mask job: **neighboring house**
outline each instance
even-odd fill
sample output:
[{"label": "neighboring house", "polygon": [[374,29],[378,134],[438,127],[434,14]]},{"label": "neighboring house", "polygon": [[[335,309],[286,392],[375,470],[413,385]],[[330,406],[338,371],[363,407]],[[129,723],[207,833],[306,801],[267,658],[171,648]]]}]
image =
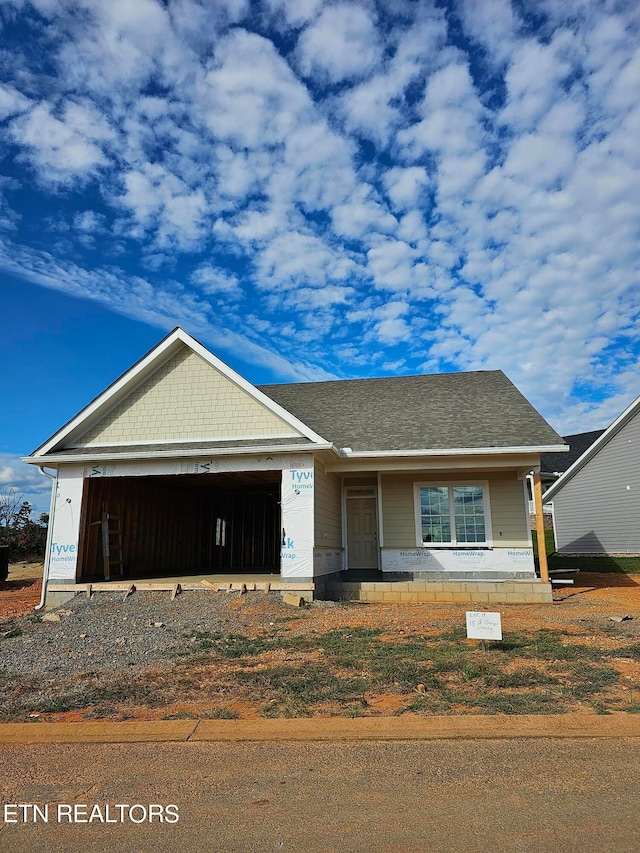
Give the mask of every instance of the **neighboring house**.
[{"label": "neighboring house", "polygon": [[164,576],[272,575],[321,595],[352,579],[370,583],[361,596],[369,599],[400,595],[447,600],[550,600],[549,584],[536,585],[525,481],[528,472],[539,470],[540,453],[562,450],[562,440],[500,371],[253,386],[179,328],[175,330],[24,461],[56,472],[45,576],[48,584],[71,585],[102,580],[113,562],[115,574],[137,581]]},{"label": "neighboring house", "polygon": [[585,452],[606,430],[595,430],[587,432],[563,436],[563,440],[569,447],[568,452],[556,453],[542,453],[540,461],[541,478],[544,492],[582,456]]},{"label": "neighboring house", "polygon": [[[568,452],[554,453],[542,453],[540,459],[540,472],[543,495],[550,487],[585,451],[589,447],[603,434],[604,430],[596,430],[587,432],[562,436],[563,440],[568,446]],[[531,515],[535,513],[534,502],[532,498],[532,488],[530,488],[530,496],[529,507]],[[545,504],[542,510],[550,516],[552,512],[552,504]]]},{"label": "neighboring house", "polygon": [[640,401],[639,397],[588,447],[544,494],[543,501],[553,503],[554,528],[557,551],[562,554],[640,554]]}]

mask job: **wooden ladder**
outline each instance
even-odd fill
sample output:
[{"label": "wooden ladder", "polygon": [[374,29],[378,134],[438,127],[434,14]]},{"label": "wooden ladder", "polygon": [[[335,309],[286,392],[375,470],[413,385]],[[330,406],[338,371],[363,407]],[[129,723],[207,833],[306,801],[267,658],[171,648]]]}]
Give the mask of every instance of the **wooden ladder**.
[{"label": "wooden ladder", "polygon": [[121,578],[123,574],[122,535],[121,514],[114,515],[109,512],[107,505],[102,504],[101,520],[90,523],[94,525],[100,525],[101,533],[104,580],[108,582],[111,578],[111,567],[116,567],[116,572]]}]

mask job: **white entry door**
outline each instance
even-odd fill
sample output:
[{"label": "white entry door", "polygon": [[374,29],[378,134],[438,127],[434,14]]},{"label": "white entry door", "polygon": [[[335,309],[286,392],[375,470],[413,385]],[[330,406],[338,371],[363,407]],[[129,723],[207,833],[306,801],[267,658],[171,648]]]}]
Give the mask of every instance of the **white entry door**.
[{"label": "white entry door", "polygon": [[346,502],[347,524],[348,569],[378,569],[377,512],[376,497],[366,497],[364,498],[348,498]]}]

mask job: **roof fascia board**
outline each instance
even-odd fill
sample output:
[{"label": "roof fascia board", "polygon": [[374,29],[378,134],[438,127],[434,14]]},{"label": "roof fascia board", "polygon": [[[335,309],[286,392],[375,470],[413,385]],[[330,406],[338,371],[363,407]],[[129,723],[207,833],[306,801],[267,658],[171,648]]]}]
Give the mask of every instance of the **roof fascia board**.
[{"label": "roof fascia board", "polygon": [[257,445],[249,447],[205,448],[187,450],[183,449],[129,452],[117,452],[106,454],[80,452],[72,454],[57,454],[53,453],[46,456],[33,456],[23,457],[22,461],[29,464],[44,465],[68,463],[89,462],[123,461],[144,459],[209,457],[220,456],[232,456],[260,454],[289,453],[306,453],[331,449],[332,445],[327,442],[310,445],[284,444],[280,445]]},{"label": "roof fascia board", "polygon": [[537,454],[551,452],[569,452],[569,445],[551,445],[547,446],[521,446],[499,447],[454,448],[438,449],[425,449],[382,451],[349,451],[342,447],[341,455],[344,458],[376,458],[450,456],[491,455],[518,454],[524,453]]},{"label": "roof fascia board", "polygon": [[45,455],[88,422],[97,414],[107,414],[119,401],[121,395],[152,367],[159,366],[169,355],[171,350],[179,342],[187,346],[236,385],[307,438],[316,443],[327,443],[324,439],[256,388],[210,352],[201,344],[180,328],[176,328],[91,402],[41,446],[36,449],[32,455]]},{"label": "roof fascia board", "polygon": [[507,456],[482,456],[475,457],[465,456],[453,457],[447,456],[443,457],[381,458],[374,460],[364,458],[333,460],[325,461],[325,467],[328,472],[341,473],[356,473],[376,471],[413,471],[440,470],[444,469],[468,471],[472,469],[483,470],[502,470],[506,469],[530,472],[538,468],[538,454],[516,454]]},{"label": "roof fascia board", "polygon": [[543,503],[549,502],[600,450],[623,426],[633,418],[640,407],[640,397],[637,397],[591,446],[586,449],[543,495]]}]

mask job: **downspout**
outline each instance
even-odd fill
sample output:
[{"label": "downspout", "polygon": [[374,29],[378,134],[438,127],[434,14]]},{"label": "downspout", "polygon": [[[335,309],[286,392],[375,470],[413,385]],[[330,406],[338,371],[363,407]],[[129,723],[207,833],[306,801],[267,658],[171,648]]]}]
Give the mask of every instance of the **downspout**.
[{"label": "downspout", "polygon": [[45,470],[43,466],[38,466],[38,469],[43,476],[47,476],[53,481],[51,485],[50,511],[47,534],[43,576],[41,598],[40,603],[33,608],[37,611],[44,606],[49,573],[51,552],[51,542],[53,530],[56,500],[57,471],[55,475]]}]

